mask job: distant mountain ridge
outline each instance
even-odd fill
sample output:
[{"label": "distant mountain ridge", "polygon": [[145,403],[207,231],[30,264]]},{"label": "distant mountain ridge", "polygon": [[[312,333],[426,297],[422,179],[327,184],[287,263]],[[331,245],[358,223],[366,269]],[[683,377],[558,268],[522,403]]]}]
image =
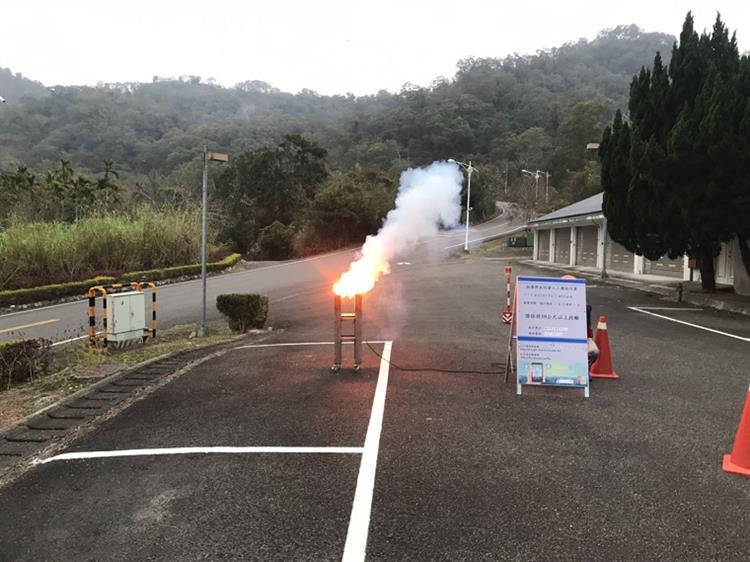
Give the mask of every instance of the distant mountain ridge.
[{"label": "distant mountain ridge", "polygon": [[10,69],[0,67],[0,95],[9,102],[16,102],[25,96],[37,97],[47,95],[47,89],[42,83],[28,79],[20,73],[13,73]]},{"label": "distant mountain ridge", "polygon": [[198,167],[203,143],[233,153],[278,143],[285,134],[304,134],[328,149],[330,166],[343,169],[366,165],[395,172],[405,167],[447,157],[470,158],[505,169],[508,165],[549,169],[558,182],[583,165],[582,141],[597,140],[616,108],[626,109],[630,80],[642,65],[650,65],[657,50],[668,62],[674,37],[667,34],[646,32],[631,24],[603,31],[591,41],[583,39],[529,55],[459,60],[454,78],[438,78],[426,89],[406,84],[398,94],[385,91],[359,98],[351,95],[322,96],[309,89],[291,95],[261,81],[246,81],[228,89],[189,75],[172,80],[155,77],[151,83],[129,83],[60,87],[50,93],[43,85],[3,70],[0,77],[15,87],[5,97],[18,103],[6,104],[0,112],[0,169],[22,163],[39,171],[63,158],[84,169],[101,170],[103,160],[112,160],[120,171],[140,177],[153,173],[173,176],[178,184]]}]

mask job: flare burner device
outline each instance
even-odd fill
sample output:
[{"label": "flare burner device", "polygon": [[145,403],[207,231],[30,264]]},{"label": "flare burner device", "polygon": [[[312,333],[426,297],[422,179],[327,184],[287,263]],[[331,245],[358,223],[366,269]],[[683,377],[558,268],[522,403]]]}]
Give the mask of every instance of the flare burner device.
[{"label": "flare burner device", "polygon": [[[361,294],[356,294],[353,299],[346,299],[354,301],[354,308],[353,312],[342,312],[342,297],[339,295],[334,295],[334,309],[335,359],[331,371],[336,372],[340,371],[342,363],[342,345],[346,342],[352,342],[354,350],[354,371],[359,372],[362,362],[362,350],[363,298]],[[344,333],[343,328],[344,324],[351,324],[354,333]]]}]

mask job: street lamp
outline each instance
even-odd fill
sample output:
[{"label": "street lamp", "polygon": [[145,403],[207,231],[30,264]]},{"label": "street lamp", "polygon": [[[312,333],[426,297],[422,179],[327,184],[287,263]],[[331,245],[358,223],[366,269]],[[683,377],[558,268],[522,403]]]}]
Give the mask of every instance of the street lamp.
[{"label": "street lamp", "polygon": [[469,252],[468,240],[469,234],[469,223],[470,201],[471,177],[476,168],[472,166],[471,160],[468,164],[450,158],[448,162],[456,164],[467,170],[468,179],[467,184],[466,209],[465,230],[465,238],[464,251]]},{"label": "street lamp", "polygon": [[545,175],[546,182],[545,183],[545,203],[549,203],[549,179],[552,175],[546,171],[537,170],[533,172],[523,169],[521,172],[535,178],[535,199],[538,199],[538,184],[540,175]]},{"label": "street lamp", "polygon": [[207,275],[207,196],[208,174],[208,161],[224,162],[228,162],[228,154],[209,152],[204,145],[203,156],[202,206],[202,243],[201,266],[202,288],[202,312],[201,323],[196,334],[200,337],[204,337],[208,334],[206,317]]}]

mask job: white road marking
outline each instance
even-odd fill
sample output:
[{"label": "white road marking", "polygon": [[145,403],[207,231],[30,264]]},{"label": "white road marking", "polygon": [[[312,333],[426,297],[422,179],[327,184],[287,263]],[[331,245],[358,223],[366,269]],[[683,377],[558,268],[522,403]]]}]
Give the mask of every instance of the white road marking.
[{"label": "white road marking", "polygon": [[65,453],[48,458],[39,463],[44,464],[55,461],[123,457],[148,456],[156,456],[190,454],[318,454],[362,454],[364,449],[359,447],[253,447],[213,446],[215,447],[191,447],[157,448],[102,451]]},{"label": "white road marking", "polygon": [[[280,347],[303,346],[313,346],[334,345],[334,342],[294,342],[292,343],[280,343],[258,344],[250,344],[236,347],[233,349],[243,349],[259,348]],[[368,340],[364,343],[377,344],[384,344],[390,342],[379,340]],[[345,345],[352,345],[354,342],[341,342]]]},{"label": "white road marking", "polygon": [[638,309],[643,310],[651,310],[674,311],[702,311],[705,309],[699,308],[672,307],[659,307],[643,306],[639,306]]},{"label": "white road marking", "polygon": [[347,562],[359,562],[364,561],[365,557],[370,520],[380,438],[382,427],[392,345],[392,341],[387,341],[384,345],[376,389],[362,457],[342,561]]},{"label": "white road marking", "polygon": [[51,347],[53,347],[73,342],[78,341],[84,339],[88,337],[88,335],[84,335],[82,336],[81,336],[57,342],[51,344]]},{"label": "white road marking", "polygon": [[629,309],[677,323],[689,326],[698,329],[714,333],[747,342],[750,342],[750,338],[736,335],[700,325],[687,322],[645,310],[643,308],[635,307],[628,307]]},{"label": "white road marking", "polygon": [[[506,231],[500,232],[487,236],[480,238],[469,240],[469,244],[479,242],[512,233],[519,232],[525,229],[525,227],[516,227]],[[458,247],[463,247],[465,243],[460,243],[445,247],[444,249],[450,249]]]},{"label": "white road marking", "polygon": [[44,320],[36,322],[23,325],[16,326],[8,328],[0,329],[0,334],[5,333],[21,330],[28,328],[36,327],[57,322],[59,322],[59,319],[47,319],[49,320]]}]

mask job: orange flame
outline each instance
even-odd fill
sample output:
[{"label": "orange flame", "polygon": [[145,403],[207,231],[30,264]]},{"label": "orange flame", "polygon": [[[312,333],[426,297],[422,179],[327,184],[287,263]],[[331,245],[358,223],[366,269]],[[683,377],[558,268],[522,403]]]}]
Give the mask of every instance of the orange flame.
[{"label": "orange flame", "polygon": [[371,237],[363,248],[363,254],[352,263],[347,271],[343,273],[337,282],[333,286],[333,292],[337,295],[352,299],[358,294],[368,293],[374,286],[380,275],[390,273],[390,266],[378,244]]}]

